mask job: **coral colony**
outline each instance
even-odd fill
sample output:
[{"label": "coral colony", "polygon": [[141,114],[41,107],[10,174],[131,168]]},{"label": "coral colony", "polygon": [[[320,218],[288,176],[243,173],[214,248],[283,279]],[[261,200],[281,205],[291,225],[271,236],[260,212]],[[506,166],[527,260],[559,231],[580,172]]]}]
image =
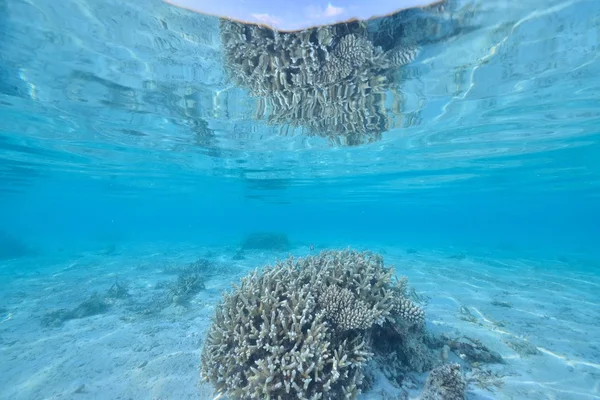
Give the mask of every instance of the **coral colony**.
[{"label": "coral colony", "polygon": [[398,68],[412,62],[423,44],[440,40],[457,33],[452,20],[445,20],[451,27],[442,24],[445,7],[441,3],[427,8],[405,10],[390,16],[369,21],[355,21],[317,27],[300,31],[282,32],[263,26],[221,19],[220,29],[225,64],[233,81],[258,98],[257,118],[266,118],[269,123],[305,127],[309,135],[327,137],[345,145],[355,145],[380,140],[382,132],[390,128],[390,118],[386,110],[386,93],[398,80]]},{"label": "coral colony", "polygon": [[[235,399],[350,399],[372,386],[375,369],[379,368],[388,378],[399,380],[409,371],[427,372],[440,363],[439,353],[432,348],[424,323],[425,317],[423,310],[409,298],[407,279],[393,279],[393,269],[384,266],[383,258],[378,254],[350,250],[338,251],[330,250],[300,259],[289,258],[254,272],[242,279],[241,285],[225,295],[218,305],[201,353],[201,377],[214,385],[217,391]],[[422,396],[428,399],[463,399],[466,384],[457,364],[444,364],[432,371]]]}]

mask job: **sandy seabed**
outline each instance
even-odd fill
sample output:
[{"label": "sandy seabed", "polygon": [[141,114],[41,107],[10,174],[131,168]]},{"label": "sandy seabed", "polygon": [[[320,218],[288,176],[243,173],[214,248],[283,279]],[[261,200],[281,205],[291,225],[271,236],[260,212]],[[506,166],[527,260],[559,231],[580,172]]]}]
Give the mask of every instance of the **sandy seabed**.
[{"label": "sandy seabed", "polygon": [[[288,253],[248,252],[243,260],[234,260],[236,247],[211,248],[194,245],[169,246],[159,245],[113,248],[106,251],[11,260],[0,262],[0,399],[215,399],[212,388],[199,380],[199,366],[202,341],[221,293],[251,270],[285,257]],[[429,331],[479,341],[503,357],[505,364],[475,364],[464,370],[469,383],[467,399],[600,399],[600,270],[576,262],[484,256],[471,256],[446,250],[413,250],[392,246],[367,249],[383,254],[386,265],[395,267],[397,274],[406,276],[423,302]],[[206,287],[182,305],[165,300],[166,290],[176,279],[173,270],[190,264],[200,258],[210,259],[220,267],[207,279]],[[116,284],[127,288],[127,296],[110,298],[109,307],[98,314],[54,323],[47,315],[59,309],[74,309],[96,293],[105,297]],[[400,390],[380,376],[372,390],[360,395],[359,399],[397,399]],[[410,398],[416,398],[427,374],[415,374],[405,380]],[[310,254],[309,247],[299,246],[290,253],[297,256]],[[451,360],[461,361],[456,354],[451,354]]]}]

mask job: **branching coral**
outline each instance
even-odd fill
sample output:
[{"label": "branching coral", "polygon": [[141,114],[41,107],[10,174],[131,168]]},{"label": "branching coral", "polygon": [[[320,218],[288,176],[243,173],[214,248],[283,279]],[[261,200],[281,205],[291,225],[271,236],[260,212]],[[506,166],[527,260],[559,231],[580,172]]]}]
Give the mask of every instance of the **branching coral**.
[{"label": "branching coral", "polygon": [[187,271],[183,271],[178,277],[176,282],[170,285],[168,291],[168,295],[171,301],[174,303],[182,304],[186,302],[194,295],[205,288],[205,277],[195,272]]},{"label": "branching coral", "polygon": [[425,317],[423,310],[413,302],[409,299],[405,298],[395,298],[393,304],[392,312],[396,315],[406,321],[416,324],[420,324],[424,323]]},{"label": "branching coral", "polygon": [[357,298],[351,291],[345,288],[340,288],[336,284],[328,287],[320,293],[318,301],[324,312],[327,319],[335,323],[337,329],[344,331],[354,329],[367,329],[371,327],[377,314],[370,310],[366,303]]},{"label": "branching coral", "polygon": [[[386,324],[395,324],[402,314],[396,314],[395,303],[401,291],[392,280],[392,271],[384,266],[382,257],[371,252],[341,251],[326,251],[314,256],[298,259],[290,258],[246,276],[234,291],[226,294],[217,307],[201,356],[201,376],[213,384],[217,390],[237,399],[269,398],[276,399],[336,399],[353,398],[361,389],[364,374],[362,369],[373,356],[373,336],[378,334],[374,327]],[[413,325],[413,320],[406,320],[406,325]]]},{"label": "branching coral", "polygon": [[219,306],[202,355],[202,374],[220,390],[225,391],[234,398],[274,398],[290,396],[301,399],[317,399],[320,392],[341,397],[345,392],[354,393],[361,380],[359,368],[366,360],[365,342],[357,340],[332,342],[332,332],[318,309],[316,298],[309,285],[302,283],[292,264],[280,264],[260,274],[256,272],[243,280],[241,286],[233,293],[225,296],[223,303]]}]

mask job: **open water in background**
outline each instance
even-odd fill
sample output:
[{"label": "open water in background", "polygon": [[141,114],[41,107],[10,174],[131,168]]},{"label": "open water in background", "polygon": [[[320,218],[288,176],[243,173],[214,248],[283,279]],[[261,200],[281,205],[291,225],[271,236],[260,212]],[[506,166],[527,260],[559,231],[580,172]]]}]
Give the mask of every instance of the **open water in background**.
[{"label": "open water in background", "polygon": [[[196,14],[156,1],[91,1],[1,0],[0,9],[0,230],[41,252],[77,250],[113,243],[154,241],[226,243],[253,231],[284,231],[292,240],[340,245],[363,243],[400,244],[422,248],[453,246],[466,251],[510,251],[554,258],[574,253],[597,259],[600,233],[600,3],[596,1],[494,1],[463,3],[473,9],[472,23],[477,29],[423,49],[416,61],[404,68],[404,127],[384,133],[381,141],[357,147],[331,146],[325,138],[278,135],[278,129],[251,118],[255,100],[228,80],[221,59],[218,18]],[[209,145],[198,138],[199,125],[211,128],[215,135]]]}]

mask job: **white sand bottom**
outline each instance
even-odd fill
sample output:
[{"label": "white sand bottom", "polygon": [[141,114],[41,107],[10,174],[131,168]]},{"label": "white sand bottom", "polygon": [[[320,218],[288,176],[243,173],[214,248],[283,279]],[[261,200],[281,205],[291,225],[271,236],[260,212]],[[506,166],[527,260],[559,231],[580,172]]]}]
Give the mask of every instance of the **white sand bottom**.
[{"label": "white sand bottom", "polygon": [[[0,399],[214,399],[212,388],[199,382],[199,363],[202,340],[221,292],[255,267],[274,262],[282,253],[247,253],[244,260],[234,261],[235,248],[212,248],[182,245],[178,247],[155,246],[123,248],[108,253],[85,253],[78,256],[11,260],[0,263]],[[424,301],[430,330],[479,340],[506,360],[506,364],[482,364],[466,373],[469,380],[468,399],[600,399],[600,271],[567,262],[484,257],[466,257],[446,251],[407,252],[405,248],[370,248],[384,255],[386,264],[395,266],[398,274],[405,275]],[[163,308],[157,305],[164,293],[159,282],[173,282],[177,277],[164,272],[167,266],[184,266],[202,257],[209,257],[224,266],[186,306],[171,304]],[[57,327],[43,327],[42,317],[52,310],[74,308],[95,292],[105,294],[116,281],[128,286],[129,298],[115,301],[106,313],[68,321]],[[379,381],[373,391],[361,395],[361,399],[393,398],[398,392],[386,382]],[[413,398],[425,376],[415,375]],[[309,253],[309,248],[299,247],[291,253],[301,256]]]}]

